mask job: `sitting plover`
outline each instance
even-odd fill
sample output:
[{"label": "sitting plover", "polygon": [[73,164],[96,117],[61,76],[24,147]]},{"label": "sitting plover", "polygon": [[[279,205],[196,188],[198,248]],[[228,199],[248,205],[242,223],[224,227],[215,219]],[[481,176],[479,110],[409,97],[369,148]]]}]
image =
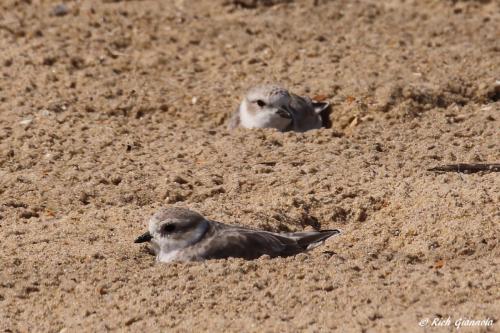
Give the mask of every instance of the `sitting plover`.
[{"label": "sitting plover", "polygon": [[330,103],[313,101],[308,97],[303,97],[296,95],[281,87],[276,85],[262,85],[250,89],[233,115],[229,123],[228,128],[233,129],[237,127],[250,128],[273,128],[283,131],[292,131],[302,132],[313,129],[318,129],[325,125],[328,121],[326,112]]},{"label": "sitting plover", "polygon": [[339,229],[307,232],[285,233],[276,233],[251,229],[243,227],[225,224],[207,219],[198,213],[185,208],[162,208],[149,219],[149,231],[138,237],[134,243],[150,242],[152,249],[156,256],[157,261],[163,262],[182,261],[200,261],[208,259],[217,259],[233,257],[242,258],[249,260],[265,255],[272,257],[283,256],[291,256],[310,249],[322,244],[327,238],[340,233]]}]

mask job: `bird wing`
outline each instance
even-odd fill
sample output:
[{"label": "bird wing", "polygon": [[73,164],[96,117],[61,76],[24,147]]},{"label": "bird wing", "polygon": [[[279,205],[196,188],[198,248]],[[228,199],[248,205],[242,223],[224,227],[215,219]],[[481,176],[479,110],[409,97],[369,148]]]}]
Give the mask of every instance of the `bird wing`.
[{"label": "bird wing", "polygon": [[290,106],[295,112],[304,114],[313,114],[312,109],[313,111],[311,100],[307,97],[305,97],[305,98],[295,94],[291,94]]},{"label": "bird wing", "polygon": [[244,228],[242,227],[230,226],[219,223],[213,223],[213,228],[203,244],[200,244],[200,256],[206,259],[218,259],[222,258],[235,257],[247,259],[255,259],[266,254],[272,257],[296,254],[302,250],[298,245],[296,241],[287,237],[281,237],[273,233]]},{"label": "bird wing", "polygon": [[330,230],[324,230],[308,232],[301,232],[289,233],[283,234],[289,237],[296,240],[299,245],[307,249],[311,249],[320,244],[327,239],[335,235],[340,234],[341,231],[337,229],[332,229]]},{"label": "bird wing", "polygon": [[308,249],[309,245],[321,242],[334,234],[338,234],[338,231],[313,232],[299,233],[281,234],[226,225],[219,223],[214,223],[210,235],[205,243],[201,244],[201,252],[199,255],[205,259],[216,259],[232,257],[237,257],[247,259],[255,259],[263,255],[268,255],[272,257],[295,255]]},{"label": "bird wing", "polygon": [[312,129],[315,123],[314,119],[319,115],[321,122],[322,127],[329,128],[331,127],[330,114],[331,110],[330,103],[326,102],[320,102],[311,100],[309,97],[305,96],[304,97],[293,94],[291,94],[292,98],[291,99],[290,106],[292,110],[293,119],[298,127],[296,130],[302,131],[305,130]]}]

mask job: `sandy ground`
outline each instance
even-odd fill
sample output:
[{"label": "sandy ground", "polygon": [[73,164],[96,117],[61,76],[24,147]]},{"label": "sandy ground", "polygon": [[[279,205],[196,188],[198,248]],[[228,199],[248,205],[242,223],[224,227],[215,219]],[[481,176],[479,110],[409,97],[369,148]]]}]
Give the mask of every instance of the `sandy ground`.
[{"label": "sandy ground", "polygon": [[[344,1],[75,1],[56,8],[57,2],[6,0],[0,3],[0,326],[2,332],[100,332],[104,331],[319,332],[451,332],[456,319],[492,319],[493,327],[462,328],[459,332],[500,331],[499,269],[500,263],[500,178],[498,173],[436,174],[425,169],[444,163],[500,161],[500,4],[496,1]],[[186,206],[216,220],[276,231],[296,231],[318,228],[341,228],[344,233],[308,253],[296,257],[247,261],[235,259],[183,264],[156,264],[145,248],[132,241],[145,230],[147,217],[159,207],[170,205]],[[323,97],[332,102],[331,127],[302,134],[260,130],[226,131],[226,122],[248,87],[260,82],[279,82],[297,93]],[[419,327],[421,320],[451,317],[450,327]]]}]

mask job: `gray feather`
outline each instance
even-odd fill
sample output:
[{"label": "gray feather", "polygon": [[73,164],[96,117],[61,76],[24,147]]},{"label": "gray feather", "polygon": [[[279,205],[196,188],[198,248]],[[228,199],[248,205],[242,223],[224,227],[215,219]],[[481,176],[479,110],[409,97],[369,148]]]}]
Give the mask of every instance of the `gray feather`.
[{"label": "gray feather", "polygon": [[237,257],[247,259],[256,259],[263,255],[269,255],[270,257],[287,256],[294,255],[309,249],[311,244],[319,244],[328,238],[339,233],[339,230],[329,230],[314,232],[307,232],[282,234],[256,230],[222,224],[211,220],[210,229],[205,237],[205,241],[198,243],[200,251],[197,256],[204,259],[216,259],[232,257]]}]

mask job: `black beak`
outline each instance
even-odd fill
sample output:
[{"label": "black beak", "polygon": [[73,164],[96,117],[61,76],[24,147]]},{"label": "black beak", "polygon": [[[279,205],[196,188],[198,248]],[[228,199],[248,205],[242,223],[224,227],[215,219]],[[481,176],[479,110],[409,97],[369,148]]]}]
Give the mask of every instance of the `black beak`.
[{"label": "black beak", "polygon": [[149,242],[152,238],[151,233],[150,235],[149,231],[143,234],[135,239],[134,242],[134,243],[138,243]]},{"label": "black beak", "polygon": [[280,108],[276,113],[283,118],[290,119],[292,119],[291,113],[287,110],[284,108]]}]

